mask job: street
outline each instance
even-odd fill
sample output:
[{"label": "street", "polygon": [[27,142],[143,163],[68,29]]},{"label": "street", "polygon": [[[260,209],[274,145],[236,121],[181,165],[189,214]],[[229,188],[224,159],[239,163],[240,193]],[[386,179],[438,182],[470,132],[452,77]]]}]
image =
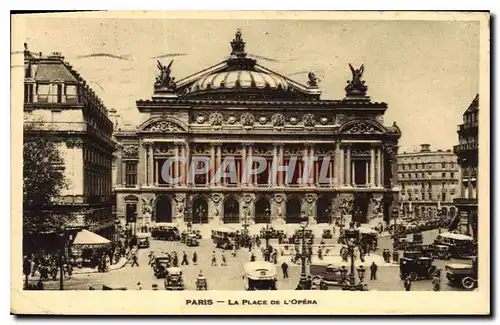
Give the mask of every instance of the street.
[{"label": "street", "polygon": [[[248,249],[241,249],[237,251],[237,256],[233,257],[230,251],[215,249],[211,239],[201,239],[199,247],[189,247],[179,242],[170,242],[152,239],[150,249],[140,249],[138,255],[139,266],[132,267],[130,261],[122,268],[104,273],[78,274],[64,281],[64,290],[88,290],[90,286],[99,291],[104,285],[114,288],[125,287],[129,290],[134,290],[140,287],[144,290],[151,290],[153,284],[157,284],[159,289],[164,289],[163,279],[156,279],[153,273],[153,269],[148,265],[148,255],[152,250],[157,257],[164,252],[177,251],[180,264],[184,250],[188,255],[189,265],[181,266],[186,290],[196,290],[195,280],[201,270],[208,281],[208,290],[244,290],[243,273],[243,265],[250,260]],[[379,241],[378,251],[367,256],[363,266],[368,269],[365,275],[365,282],[370,290],[387,291],[395,291],[404,290],[403,283],[399,277],[399,264],[385,263],[381,256],[381,251],[386,248],[392,248],[392,240],[388,237],[381,237]],[[291,263],[289,256],[280,256],[277,265],[278,277],[277,290],[294,290],[300,277],[300,264]],[[413,282],[412,290],[421,291],[432,290],[431,280],[420,280]],[[445,263],[470,263],[469,261],[459,260],[435,260],[434,265],[444,270]],[[378,265],[377,280],[370,280],[369,266],[373,260]],[[437,230],[423,232],[424,244],[431,243],[437,234]],[[444,271],[442,273],[441,291],[462,290],[462,289],[448,286]],[[289,279],[283,279],[280,265],[285,260],[289,266]],[[59,281],[46,281],[45,289],[59,290]],[[341,263],[341,258],[337,256],[324,257],[333,263]],[[217,266],[211,266],[212,251],[216,251]],[[192,255],[195,250],[198,256],[198,265],[192,265]],[[228,266],[221,266],[221,254],[225,255]],[[277,245],[277,240],[270,240],[270,245]],[[328,239],[325,244],[331,244],[336,240]],[[258,260],[262,260],[261,254],[256,254]],[[330,287],[329,290],[341,290],[336,287]],[[360,265],[358,260],[355,265]]]}]

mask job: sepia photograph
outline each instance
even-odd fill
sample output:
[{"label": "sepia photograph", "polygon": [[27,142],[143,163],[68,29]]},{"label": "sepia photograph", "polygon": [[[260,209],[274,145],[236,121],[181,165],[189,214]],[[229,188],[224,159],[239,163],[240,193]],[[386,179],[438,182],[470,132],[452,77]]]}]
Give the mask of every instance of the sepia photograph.
[{"label": "sepia photograph", "polygon": [[[303,12],[299,13],[257,12],[180,13],[164,12],[13,14],[11,47],[13,151],[19,152],[12,164],[14,193],[12,219],[12,273],[12,310],[16,313],[123,313],[99,291],[115,291],[113,297],[146,306],[151,293],[175,303],[163,307],[156,301],[135,314],[245,313],[320,314],[343,314],[372,301],[380,301],[362,313],[441,313],[489,313],[490,267],[489,162],[489,13]],[[343,309],[350,301],[331,306],[331,300],[354,299],[362,299],[359,305]],[[61,291],[86,302],[66,303]],[[23,303],[36,297],[38,309]]]}]

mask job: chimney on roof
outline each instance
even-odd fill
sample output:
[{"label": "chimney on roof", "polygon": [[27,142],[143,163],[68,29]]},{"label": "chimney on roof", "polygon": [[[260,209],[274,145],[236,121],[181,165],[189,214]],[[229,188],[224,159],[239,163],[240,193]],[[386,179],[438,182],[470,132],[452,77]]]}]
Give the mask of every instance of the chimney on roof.
[{"label": "chimney on roof", "polygon": [[420,145],[421,147],[420,152],[430,152],[430,144],[422,144]]}]

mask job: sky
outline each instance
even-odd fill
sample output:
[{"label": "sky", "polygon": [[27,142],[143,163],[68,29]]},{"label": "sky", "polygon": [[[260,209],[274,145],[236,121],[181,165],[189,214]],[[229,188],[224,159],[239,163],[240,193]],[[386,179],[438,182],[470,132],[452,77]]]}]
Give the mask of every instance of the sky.
[{"label": "sky", "polygon": [[[135,100],[152,98],[155,77],[158,71],[155,57],[167,54],[184,54],[160,59],[165,65],[173,58],[172,74],[177,80],[225,60],[231,52],[230,43],[237,28],[242,30],[247,52],[273,60],[257,59],[259,64],[302,83],[307,83],[307,71],[313,71],[320,77],[321,99],[342,99],[345,95],[344,87],[351,74],[348,64],[365,67],[363,78],[368,86],[368,95],[375,101],[389,104],[383,122],[390,126],[395,120],[403,133],[399,143],[400,152],[418,150],[420,143],[430,143],[432,149],[450,149],[458,143],[457,126],[462,120],[462,114],[479,90],[479,22],[468,21],[294,20],[135,19],[40,17],[27,18],[26,40],[30,50],[47,54],[60,51],[101,98],[108,109],[115,108],[126,123],[137,125],[142,119],[136,107]],[[96,53],[109,53],[117,57],[87,57]]]}]

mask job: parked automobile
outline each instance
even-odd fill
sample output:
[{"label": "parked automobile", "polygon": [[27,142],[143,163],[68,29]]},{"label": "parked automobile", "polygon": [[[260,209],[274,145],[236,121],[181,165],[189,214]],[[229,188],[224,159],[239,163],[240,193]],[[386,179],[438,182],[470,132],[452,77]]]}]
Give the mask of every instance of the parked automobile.
[{"label": "parked automobile", "polygon": [[188,233],[185,239],[185,243],[186,245],[191,247],[192,246],[199,246],[199,241],[196,235],[197,234],[191,233],[189,235]]},{"label": "parked automobile", "polygon": [[136,234],[137,240],[137,244],[138,248],[149,248],[150,245],[149,240],[150,235],[147,233],[138,233]]},{"label": "parked automobile", "polygon": [[454,263],[445,265],[446,277],[448,280],[450,285],[455,286],[459,286],[465,289],[474,289],[477,285],[477,264],[469,264]]},{"label": "parked automobile", "polygon": [[155,239],[161,239],[171,241],[177,241],[181,239],[181,235],[179,229],[174,225],[176,224],[166,223],[158,223],[153,225],[151,232],[151,237]]},{"label": "parked automobile", "polygon": [[169,268],[170,264],[170,258],[168,257],[156,257],[154,262],[153,264],[153,268],[154,274],[156,278],[165,278],[167,275],[167,269]]},{"label": "parked automobile", "polygon": [[432,263],[432,259],[430,258],[421,256],[414,259],[404,257],[400,258],[400,278],[404,280],[408,277],[413,281],[420,279],[431,279],[436,271],[436,267]]},{"label": "parked automobile", "polygon": [[177,291],[184,290],[184,283],[182,275],[182,271],[180,268],[176,267],[171,267],[167,269],[167,275],[164,282],[165,288],[167,290]]},{"label": "parked automobile", "polygon": [[445,245],[449,247],[449,252],[451,257],[460,258],[470,258],[475,255],[474,249],[475,250],[473,238],[465,235],[448,232],[446,233],[442,233],[437,236],[434,241],[434,244],[439,245]]},{"label": "parked automobile", "polygon": [[347,275],[347,269],[344,264],[344,268],[340,265],[333,264],[331,261],[317,261],[310,264],[310,274],[313,280],[318,279],[329,286],[341,286],[345,284],[347,280],[346,273]]},{"label": "parked automobile", "polygon": [[232,249],[235,244],[236,236],[237,232],[235,230],[228,228],[218,228],[212,230],[212,234],[211,236],[214,243],[217,248],[230,249]]},{"label": "parked automobile", "polygon": [[244,265],[244,275],[243,273],[244,286],[246,290],[277,290],[276,286],[277,278],[277,273],[275,265],[269,262],[256,261],[254,262],[249,262]]}]

